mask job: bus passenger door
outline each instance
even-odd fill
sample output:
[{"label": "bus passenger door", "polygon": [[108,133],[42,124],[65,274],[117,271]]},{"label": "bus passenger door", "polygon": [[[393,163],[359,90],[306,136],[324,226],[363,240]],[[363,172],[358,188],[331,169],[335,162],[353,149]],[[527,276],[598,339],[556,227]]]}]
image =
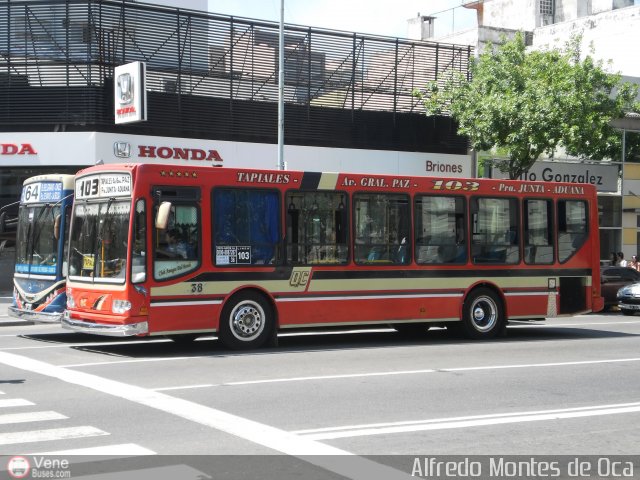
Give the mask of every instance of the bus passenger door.
[{"label": "bus passenger door", "polygon": [[[201,285],[194,289],[188,279],[202,264],[200,194],[200,189],[195,187],[153,187],[156,196],[154,207],[154,222],[152,240],[152,272],[154,286],[151,290],[151,300],[149,312],[149,328],[151,332],[185,332],[210,328],[213,321],[211,312],[206,309],[206,302],[201,301],[200,297],[205,294]],[[158,225],[155,220],[160,210],[164,211],[166,218]]]}]

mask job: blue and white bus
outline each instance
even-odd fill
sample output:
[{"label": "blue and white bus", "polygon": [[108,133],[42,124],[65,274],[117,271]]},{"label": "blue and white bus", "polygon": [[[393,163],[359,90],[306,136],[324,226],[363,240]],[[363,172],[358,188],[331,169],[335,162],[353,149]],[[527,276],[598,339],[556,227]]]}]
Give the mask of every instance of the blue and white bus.
[{"label": "blue and white bus", "polygon": [[21,195],[16,236],[16,262],[15,266],[13,304],[9,309],[9,315],[31,321],[53,323],[60,321],[66,305],[66,251],[74,188],[74,175],[48,174],[32,177],[24,181]]}]

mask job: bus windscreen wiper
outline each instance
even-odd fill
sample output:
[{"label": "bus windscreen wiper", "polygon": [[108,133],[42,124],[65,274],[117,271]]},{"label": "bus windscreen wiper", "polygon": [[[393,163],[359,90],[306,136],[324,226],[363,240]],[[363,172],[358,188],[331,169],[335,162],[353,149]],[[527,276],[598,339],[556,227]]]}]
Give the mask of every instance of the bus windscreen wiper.
[{"label": "bus windscreen wiper", "polygon": [[[38,215],[34,221],[29,224],[28,236],[27,237],[31,243],[28,247],[29,257],[29,272],[31,271],[31,267],[33,264],[33,258],[36,253],[35,250],[35,245],[36,245],[41,233],[40,220],[43,215],[47,210],[52,212],[52,205],[46,203],[41,209]],[[32,226],[34,230],[34,234],[35,235],[31,236],[31,230]],[[38,257],[42,258],[40,254],[38,254]]]}]

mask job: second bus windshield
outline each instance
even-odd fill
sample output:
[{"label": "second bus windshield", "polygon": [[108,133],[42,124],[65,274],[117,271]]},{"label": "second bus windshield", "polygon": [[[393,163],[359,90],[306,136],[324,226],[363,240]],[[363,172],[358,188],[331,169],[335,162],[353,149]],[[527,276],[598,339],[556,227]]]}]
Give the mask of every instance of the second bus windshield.
[{"label": "second bus windshield", "polygon": [[60,206],[42,205],[21,206],[19,212],[16,248],[16,272],[49,275],[55,275],[58,262],[58,247],[60,219]]}]

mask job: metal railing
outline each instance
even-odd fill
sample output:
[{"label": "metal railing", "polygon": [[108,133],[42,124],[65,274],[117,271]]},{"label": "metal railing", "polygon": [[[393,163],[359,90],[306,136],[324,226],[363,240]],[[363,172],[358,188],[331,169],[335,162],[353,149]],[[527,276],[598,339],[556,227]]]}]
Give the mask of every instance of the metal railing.
[{"label": "metal railing", "polygon": [[[203,12],[113,0],[63,0],[33,1],[3,0],[0,6],[0,126],[53,126],[58,129],[91,125],[112,127],[113,121],[112,103],[113,71],[116,65],[136,61],[146,61],[149,102],[149,126],[197,133],[219,129],[237,137],[260,135],[260,119],[271,118],[277,101],[278,23],[224,16]],[[411,92],[453,69],[467,75],[473,52],[471,47],[380,37],[290,25],[285,25],[285,102],[288,115],[305,120],[305,128],[317,128],[321,134],[324,123],[346,118],[352,123],[360,112],[422,113],[422,107]]]}]

